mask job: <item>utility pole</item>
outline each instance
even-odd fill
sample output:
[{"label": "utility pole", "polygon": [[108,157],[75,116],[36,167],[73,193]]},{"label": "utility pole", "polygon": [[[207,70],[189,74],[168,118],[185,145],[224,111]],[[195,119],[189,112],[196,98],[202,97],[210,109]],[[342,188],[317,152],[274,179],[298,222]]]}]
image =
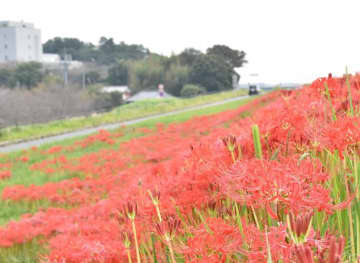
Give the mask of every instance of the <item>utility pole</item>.
[{"label": "utility pole", "polygon": [[86,74],[83,70],[82,75],[82,88],[85,89],[86,87]]},{"label": "utility pole", "polygon": [[70,62],[72,59],[70,54],[65,54],[64,57],[64,59],[62,63],[63,64],[64,80],[64,87],[66,88],[68,85],[68,71],[70,63]]}]

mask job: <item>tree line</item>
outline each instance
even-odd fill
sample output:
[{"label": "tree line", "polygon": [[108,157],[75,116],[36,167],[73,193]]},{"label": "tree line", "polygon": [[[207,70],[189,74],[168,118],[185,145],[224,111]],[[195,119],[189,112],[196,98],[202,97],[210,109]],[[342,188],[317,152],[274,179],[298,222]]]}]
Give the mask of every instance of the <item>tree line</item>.
[{"label": "tree line", "polygon": [[[69,53],[74,60],[82,61],[86,65],[92,65],[92,69],[86,71],[86,85],[96,84],[111,85],[127,85],[133,93],[143,90],[156,89],[159,84],[164,84],[165,91],[175,96],[190,96],[207,92],[213,92],[232,89],[234,76],[239,77],[235,69],[243,66],[246,62],[246,52],[237,50],[224,45],[215,45],[202,52],[193,48],[187,48],[177,55],[165,56],[150,52],[150,50],[140,45],[133,44],[129,45],[123,42],[115,43],[113,38],[101,37],[98,46],[81,41],[75,38],[64,38],[56,37],[43,44],[44,53],[56,53],[63,57]],[[50,72],[39,63],[35,62],[29,62],[10,67],[0,68],[0,87],[23,87],[29,89],[37,86]],[[62,79],[61,72],[58,72],[58,79]]]},{"label": "tree line", "polygon": [[19,64],[14,67],[6,67],[0,68],[0,86],[11,88],[18,87],[24,87],[30,89],[34,87],[43,80],[44,75],[43,68],[42,64],[37,62],[29,62],[27,63],[23,63]]},{"label": "tree line", "polygon": [[99,65],[105,65],[109,66],[107,78],[101,80],[98,75],[94,72],[89,73],[89,76],[96,81],[104,81],[111,85],[127,85],[134,92],[146,89],[155,89],[159,83],[164,83],[166,91],[176,96],[180,96],[182,88],[186,85],[191,85],[195,93],[205,91],[210,92],[231,89],[234,74],[239,77],[234,68],[242,67],[245,62],[245,51],[239,51],[223,45],[215,45],[209,49],[204,53],[198,50],[191,48],[186,49],[178,55],[173,55],[169,57],[160,55],[153,53],[142,45],[130,44],[126,44],[125,42],[115,43],[113,38],[101,37],[98,46],[81,41],[75,38],[64,38],[56,37],[48,41],[43,45],[44,53],[55,53],[61,55],[70,54],[73,59],[85,62],[94,62]]},{"label": "tree line", "polygon": [[169,57],[152,54],[141,60],[119,60],[109,68],[107,80],[110,85],[128,85],[133,92],[135,92],[146,89],[155,89],[159,83],[165,84],[165,90],[171,94],[179,97],[183,88],[187,85],[191,85],[195,93],[203,91],[209,92],[213,92],[231,89],[233,86],[233,76],[239,77],[235,69],[242,66],[248,61],[245,60],[246,52],[234,50],[224,45],[216,45],[206,50],[206,54],[200,51],[192,48],[186,49],[178,55],[173,55]]},{"label": "tree line", "polygon": [[95,62],[100,65],[111,65],[120,59],[133,60],[142,59],[151,53],[149,50],[141,45],[133,44],[126,44],[125,42],[115,43],[113,38],[100,37],[99,46],[96,46],[91,43],[86,43],[76,38],[66,38],[57,37],[49,40],[43,44],[43,53],[54,53],[60,55],[63,59],[66,54],[71,55],[72,59],[84,62]]}]

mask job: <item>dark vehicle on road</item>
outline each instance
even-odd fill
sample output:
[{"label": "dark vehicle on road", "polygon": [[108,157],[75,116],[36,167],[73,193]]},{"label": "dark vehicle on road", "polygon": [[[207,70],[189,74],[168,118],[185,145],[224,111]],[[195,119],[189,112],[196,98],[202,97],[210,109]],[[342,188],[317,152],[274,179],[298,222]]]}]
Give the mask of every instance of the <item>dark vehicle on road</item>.
[{"label": "dark vehicle on road", "polygon": [[249,85],[249,93],[247,93],[251,96],[252,95],[257,95],[259,94],[259,90],[257,86],[258,85]]}]

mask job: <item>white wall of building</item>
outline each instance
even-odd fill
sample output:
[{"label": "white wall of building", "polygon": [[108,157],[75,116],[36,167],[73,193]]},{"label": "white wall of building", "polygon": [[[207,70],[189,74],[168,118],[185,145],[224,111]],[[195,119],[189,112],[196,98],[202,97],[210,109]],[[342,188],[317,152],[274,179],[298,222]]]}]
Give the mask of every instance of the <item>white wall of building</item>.
[{"label": "white wall of building", "polygon": [[33,24],[21,22],[2,21],[0,24],[0,63],[13,62],[11,61],[22,62],[36,61],[41,62],[42,60],[42,54],[41,31],[38,29],[34,28]]},{"label": "white wall of building", "polygon": [[5,62],[12,61],[16,60],[16,28],[8,27],[1,27],[0,25],[0,62]]}]

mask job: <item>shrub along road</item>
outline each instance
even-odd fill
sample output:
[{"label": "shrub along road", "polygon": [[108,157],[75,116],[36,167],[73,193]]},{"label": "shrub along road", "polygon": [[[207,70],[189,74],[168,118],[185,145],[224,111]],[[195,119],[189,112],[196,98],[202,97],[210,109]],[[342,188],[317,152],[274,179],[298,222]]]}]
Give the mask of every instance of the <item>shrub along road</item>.
[{"label": "shrub along road", "polygon": [[240,97],[232,98],[208,104],[191,107],[184,109],[170,112],[136,119],[118,123],[112,124],[103,125],[93,128],[88,128],[83,130],[71,132],[59,135],[37,139],[18,143],[2,146],[0,146],[0,153],[13,152],[11,151],[24,150],[33,147],[37,147],[45,144],[63,140],[73,138],[75,137],[88,135],[96,132],[100,130],[106,130],[119,128],[120,126],[127,125],[135,124],[144,121],[154,119],[161,117],[169,116],[184,112],[220,105],[230,102],[247,99],[250,96],[242,96]]}]

